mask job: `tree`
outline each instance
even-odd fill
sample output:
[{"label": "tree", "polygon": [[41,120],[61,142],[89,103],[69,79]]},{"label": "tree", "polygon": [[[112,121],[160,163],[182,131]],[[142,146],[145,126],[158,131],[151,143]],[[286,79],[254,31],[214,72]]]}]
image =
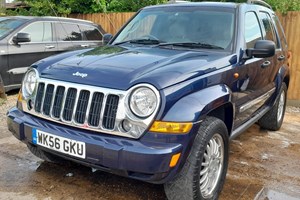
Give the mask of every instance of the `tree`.
[{"label": "tree", "polygon": [[164,3],[168,0],[21,0],[31,7],[29,11],[24,10],[20,9],[15,12],[10,12],[10,14],[19,14],[28,15],[43,16],[47,15],[54,16],[65,16],[71,13],[82,13],[84,14],[88,13],[111,12],[136,12],[141,8],[150,5],[154,5]]}]

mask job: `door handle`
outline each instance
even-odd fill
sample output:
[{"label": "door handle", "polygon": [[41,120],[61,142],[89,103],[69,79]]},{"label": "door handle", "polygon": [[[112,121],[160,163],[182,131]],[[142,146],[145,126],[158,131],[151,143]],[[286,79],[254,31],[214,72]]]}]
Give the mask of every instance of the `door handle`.
[{"label": "door handle", "polygon": [[52,49],[56,47],[52,45],[51,45],[46,45],[45,48],[48,49]]},{"label": "door handle", "polygon": [[281,61],[285,60],[285,56],[284,55],[280,55],[278,58],[279,61]]},{"label": "door handle", "polygon": [[79,46],[83,47],[81,48],[86,48],[90,46],[86,44],[83,44]]},{"label": "door handle", "polygon": [[261,66],[262,69],[263,67],[263,69],[271,65],[271,62],[269,61],[264,61]]}]

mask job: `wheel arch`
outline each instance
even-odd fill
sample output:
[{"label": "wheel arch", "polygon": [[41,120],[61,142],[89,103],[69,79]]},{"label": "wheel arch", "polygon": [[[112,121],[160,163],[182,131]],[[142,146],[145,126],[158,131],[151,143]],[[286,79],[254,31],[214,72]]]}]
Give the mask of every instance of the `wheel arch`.
[{"label": "wheel arch", "polygon": [[221,119],[225,124],[229,133],[231,133],[232,129],[234,114],[234,107],[231,101],[232,93],[229,87],[223,84],[220,84],[206,88],[186,96],[177,101],[162,119],[164,121],[189,122],[199,122],[207,116],[212,116]]}]

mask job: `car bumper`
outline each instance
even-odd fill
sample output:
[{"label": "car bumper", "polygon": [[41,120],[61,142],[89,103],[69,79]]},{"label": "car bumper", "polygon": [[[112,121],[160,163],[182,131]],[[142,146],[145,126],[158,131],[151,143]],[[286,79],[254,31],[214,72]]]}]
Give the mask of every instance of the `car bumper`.
[{"label": "car bumper", "polygon": [[32,141],[32,130],[36,129],[61,137],[86,143],[86,155],[85,159],[78,158],[51,150],[40,146],[37,147],[46,151],[64,158],[70,160],[98,169],[120,175],[154,183],[164,183],[175,175],[175,171],[178,170],[178,166],[171,168],[169,166],[172,156],[183,151],[183,144],[177,143],[173,141],[172,143],[166,143],[167,139],[162,140],[162,137],[156,141],[151,141],[151,138],[147,137],[144,139],[137,140],[96,133],[91,131],[85,131],[41,119],[25,113],[16,108],[11,108],[7,114],[7,121],[8,127],[15,137],[28,145],[34,145]]}]

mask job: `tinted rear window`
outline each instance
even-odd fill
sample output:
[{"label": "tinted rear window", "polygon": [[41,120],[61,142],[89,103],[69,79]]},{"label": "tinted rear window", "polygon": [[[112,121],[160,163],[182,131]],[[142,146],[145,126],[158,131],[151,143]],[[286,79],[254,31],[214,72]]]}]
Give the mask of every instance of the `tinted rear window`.
[{"label": "tinted rear window", "polygon": [[81,25],[80,28],[82,32],[85,37],[86,40],[102,40],[102,35],[96,27],[91,26]]},{"label": "tinted rear window", "polygon": [[57,37],[58,41],[81,41],[82,39],[82,35],[78,25],[74,24],[64,23],[56,23],[56,29]]}]

